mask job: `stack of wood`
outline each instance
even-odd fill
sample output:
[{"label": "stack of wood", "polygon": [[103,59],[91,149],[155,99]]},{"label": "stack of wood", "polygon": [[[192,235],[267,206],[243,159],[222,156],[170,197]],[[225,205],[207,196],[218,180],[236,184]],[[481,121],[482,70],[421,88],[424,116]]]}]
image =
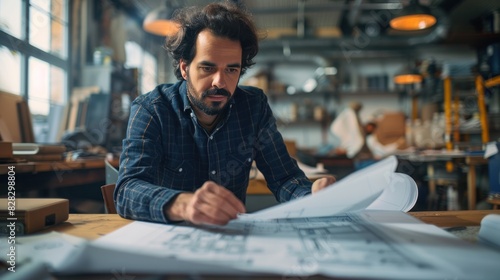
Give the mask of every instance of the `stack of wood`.
[{"label": "stack of wood", "polygon": [[0,162],[28,162],[51,161],[62,161],[64,158],[64,154],[66,151],[66,146],[59,144],[44,144],[26,143],[22,143],[0,142]]},{"label": "stack of wood", "polygon": [[64,158],[64,154],[66,151],[66,146],[59,144],[45,144],[23,143],[13,143],[13,150],[14,158],[22,159],[28,161],[36,162],[41,161],[62,161]]}]

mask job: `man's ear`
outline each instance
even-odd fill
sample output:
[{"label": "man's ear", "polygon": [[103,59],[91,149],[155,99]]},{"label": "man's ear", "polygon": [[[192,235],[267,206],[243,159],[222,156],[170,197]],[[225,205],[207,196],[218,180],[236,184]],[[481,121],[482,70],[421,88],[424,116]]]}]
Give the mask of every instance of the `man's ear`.
[{"label": "man's ear", "polygon": [[186,80],[188,76],[188,64],[182,59],[181,59],[179,64],[181,73],[183,78]]}]

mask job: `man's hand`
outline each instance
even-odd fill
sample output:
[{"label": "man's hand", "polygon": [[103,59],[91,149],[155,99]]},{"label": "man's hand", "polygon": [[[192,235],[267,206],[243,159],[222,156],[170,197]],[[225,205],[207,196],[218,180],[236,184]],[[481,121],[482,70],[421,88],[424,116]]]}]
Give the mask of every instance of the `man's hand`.
[{"label": "man's hand", "polygon": [[182,193],[177,196],[170,206],[166,208],[166,213],[171,221],[182,220],[191,222],[194,224],[206,224],[225,225],[231,220],[236,218],[238,213],[245,213],[246,211],[242,202],[230,191],[212,181],[207,181],[194,193]]},{"label": "man's hand", "polygon": [[313,194],[323,189],[332,184],[336,181],[336,178],[332,176],[327,176],[322,178],[321,178],[314,181],[312,185],[312,192]]}]

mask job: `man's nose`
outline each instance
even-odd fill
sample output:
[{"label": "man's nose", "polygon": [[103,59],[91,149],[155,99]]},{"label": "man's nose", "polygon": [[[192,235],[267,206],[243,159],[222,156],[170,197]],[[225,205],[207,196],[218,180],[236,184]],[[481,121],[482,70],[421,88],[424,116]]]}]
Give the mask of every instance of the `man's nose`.
[{"label": "man's nose", "polygon": [[214,75],[213,79],[212,86],[218,88],[225,88],[226,84],[225,79],[225,73],[222,71],[217,71]]}]

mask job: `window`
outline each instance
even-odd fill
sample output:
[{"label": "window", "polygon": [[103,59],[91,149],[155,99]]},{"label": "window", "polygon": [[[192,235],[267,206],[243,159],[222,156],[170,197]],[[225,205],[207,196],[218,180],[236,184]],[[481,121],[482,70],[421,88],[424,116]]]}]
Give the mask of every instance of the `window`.
[{"label": "window", "polygon": [[2,71],[2,74],[0,76],[0,90],[3,91],[19,95],[21,92],[21,57],[22,55],[18,52],[12,51],[6,47],[0,45],[0,60],[4,69],[9,69],[9,71]]},{"label": "window", "polygon": [[157,62],[155,57],[146,51],[144,54],[142,71],[141,86],[142,93],[146,93],[152,90],[156,87],[157,83]]},{"label": "window", "polygon": [[152,90],[156,87],[157,83],[157,61],[155,57],[151,54],[143,49],[138,43],[131,41],[127,41],[125,44],[126,55],[127,61],[125,62],[125,66],[131,68],[136,68],[140,69],[141,73],[141,78],[140,82],[141,86],[141,93],[143,94],[148,92]]},{"label": "window", "polygon": [[69,88],[68,80],[70,65],[68,58],[69,42],[69,29],[68,14],[70,1],[66,0],[0,0],[0,60],[7,71],[4,71],[0,77],[0,90],[21,95],[27,99],[32,117],[33,128],[36,142],[58,142],[57,135],[49,131],[60,125],[60,118],[54,118],[54,108],[59,108],[67,103]]}]

